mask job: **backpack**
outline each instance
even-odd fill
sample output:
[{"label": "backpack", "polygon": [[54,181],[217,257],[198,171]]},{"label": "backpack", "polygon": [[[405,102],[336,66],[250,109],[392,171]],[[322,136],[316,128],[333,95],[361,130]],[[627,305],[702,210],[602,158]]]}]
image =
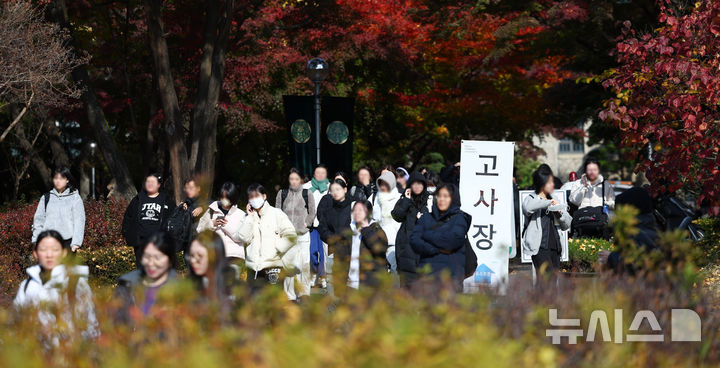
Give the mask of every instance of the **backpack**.
[{"label": "backpack", "polygon": [[[284,211],[284,203],[289,193],[289,189],[283,189],[281,192],[281,198],[280,209]],[[309,190],[307,189],[302,189],[302,195],[305,205],[305,209],[309,211],[308,204],[308,200]]]},{"label": "backpack", "polygon": [[602,206],[596,207],[586,207],[576,210],[573,217],[572,224],[573,235],[576,237],[598,237],[606,239],[608,238],[608,233],[607,226],[609,221],[608,216],[604,211],[605,203],[605,181],[602,182]]},{"label": "backpack", "polygon": [[168,234],[174,243],[176,252],[179,252],[185,250],[187,244],[189,243],[191,231],[190,231],[193,221],[193,217],[191,212],[183,208],[182,204],[174,209],[168,219],[166,231],[167,230]]},{"label": "backpack", "polygon": [[49,203],[51,192],[46,192],[44,195],[44,209],[46,213],[47,211],[47,207]]}]

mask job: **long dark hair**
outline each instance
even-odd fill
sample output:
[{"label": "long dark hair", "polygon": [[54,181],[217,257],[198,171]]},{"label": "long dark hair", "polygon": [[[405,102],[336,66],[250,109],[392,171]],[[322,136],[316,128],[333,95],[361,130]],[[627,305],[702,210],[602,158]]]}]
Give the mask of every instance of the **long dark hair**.
[{"label": "long dark hair", "polygon": [[[231,277],[230,275],[232,271],[229,267],[225,253],[224,243],[221,237],[213,231],[206,230],[197,235],[193,242],[197,242],[207,250],[208,258],[208,271],[212,270],[214,280],[208,280],[211,282],[215,281],[213,286],[215,293],[219,300],[225,300],[228,296],[230,291],[228,288],[227,277]],[[188,265],[189,272],[192,279],[196,284],[198,290],[205,291],[209,290],[210,284],[206,287],[203,281],[204,276],[196,275],[190,264],[190,251],[185,254],[185,260]]]},{"label": "long dark hair", "polygon": [[[142,247],[141,251],[139,255],[139,259],[141,260],[148,245],[152,244],[168,257],[170,261],[171,269],[177,269],[177,260],[175,250],[175,246],[169,236],[164,232],[157,232],[150,236]],[[145,274],[144,267],[141,266],[140,269],[144,277]]]},{"label": "long dark hair", "polygon": [[68,189],[71,194],[77,190],[76,183],[75,179],[71,172],[69,168],[65,166],[58,166],[53,172],[53,179],[56,175],[60,175],[64,178],[68,180],[67,189]]}]

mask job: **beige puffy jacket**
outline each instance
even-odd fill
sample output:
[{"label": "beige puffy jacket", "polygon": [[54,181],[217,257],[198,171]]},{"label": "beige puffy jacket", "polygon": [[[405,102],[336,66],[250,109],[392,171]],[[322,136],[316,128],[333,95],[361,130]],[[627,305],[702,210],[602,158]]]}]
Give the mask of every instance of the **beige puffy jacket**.
[{"label": "beige puffy jacket", "polygon": [[295,246],[297,241],[297,236],[294,226],[286,214],[281,210],[271,206],[266,201],[259,213],[256,211],[250,212],[234,238],[248,244],[246,251],[246,266],[255,271],[261,271],[268,268],[276,267],[289,268],[294,266],[283,260],[283,256]]}]

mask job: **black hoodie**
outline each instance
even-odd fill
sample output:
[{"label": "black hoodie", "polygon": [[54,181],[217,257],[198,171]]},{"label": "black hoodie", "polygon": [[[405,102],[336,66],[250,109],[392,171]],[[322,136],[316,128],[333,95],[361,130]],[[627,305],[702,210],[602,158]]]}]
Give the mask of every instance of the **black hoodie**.
[{"label": "black hoodie", "polygon": [[[410,236],[418,220],[418,214],[426,214],[430,212],[428,208],[428,200],[430,196],[427,190],[423,190],[423,193],[417,196],[413,194],[411,199],[402,196],[391,213],[394,220],[400,222],[401,226],[398,232],[395,243],[395,252],[398,270],[410,273],[416,273],[420,258],[414,251],[410,245]],[[424,176],[415,170],[410,175],[408,182],[408,188],[411,188],[412,183],[419,182],[426,188],[426,180]]]}]

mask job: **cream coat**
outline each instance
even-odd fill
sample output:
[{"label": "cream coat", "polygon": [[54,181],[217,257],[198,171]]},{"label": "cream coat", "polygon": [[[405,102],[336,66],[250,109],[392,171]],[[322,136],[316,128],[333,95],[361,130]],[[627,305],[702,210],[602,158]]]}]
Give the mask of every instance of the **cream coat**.
[{"label": "cream coat", "polygon": [[247,243],[246,252],[246,266],[255,271],[261,271],[271,267],[295,268],[294,262],[284,261],[282,257],[295,246],[297,241],[297,236],[294,226],[286,214],[281,210],[271,206],[266,201],[260,212],[254,211],[248,214],[244,222],[235,235],[234,239]]}]

